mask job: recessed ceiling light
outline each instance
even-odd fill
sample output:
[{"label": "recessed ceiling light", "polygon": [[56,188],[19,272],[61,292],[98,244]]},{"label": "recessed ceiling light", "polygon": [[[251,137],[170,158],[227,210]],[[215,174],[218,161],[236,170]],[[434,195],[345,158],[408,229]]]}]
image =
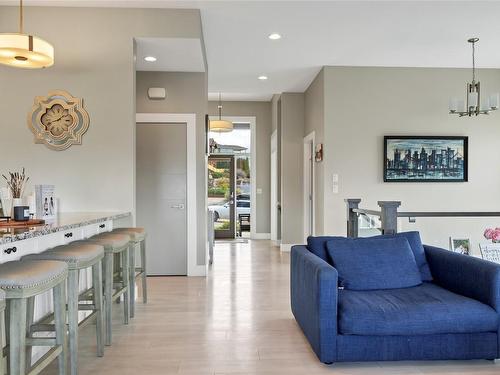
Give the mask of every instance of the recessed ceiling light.
[{"label": "recessed ceiling light", "polygon": [[268,38],[272,40],[277,40],[281,39],[281,35],[277,33],[273,33],[269,35]]},{"label": "recessed ceiling light", "polygon": [[157,58],[153,56],[147,56],[143,58],[145,59],[144,60],[148,62],[153,62],[157,61]]},{"label": "recessed ceiling light", "polygon": [[267,76],[263,75],[262,75],[257,78],[260,80],[266,80],[269,78]]}]

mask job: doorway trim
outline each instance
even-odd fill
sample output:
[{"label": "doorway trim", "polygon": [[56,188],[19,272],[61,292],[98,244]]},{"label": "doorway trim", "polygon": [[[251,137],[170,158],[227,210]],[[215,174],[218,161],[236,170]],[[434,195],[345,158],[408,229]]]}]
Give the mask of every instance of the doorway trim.
[{"label": "doorway trim", "polygon": [[[250,152],[251,156],[250,168],[251,190],[250,201],[251,199],[251,215],[250,238],[253,239],[268,239],[270,235],[269,233],[257,233],[256,229],[257,223],[257,190],[256,165],[257,161],[256,144],[256,116],[222,116],[222,119],[236,123],[246,123],[250,124],[251,140],[251,148]],[[218,119],[218,116],[209,116],[210,120]],[[236,201],[235,203],[235,211],[236,209]],[[207,164],[206,168],[208,168]]]},{"label": "doorway trim", "polygon": [[[271,160],[270,173],[270,229],[270,238],[275,246],[280,246],[280,240],[278,237],[278,221],[279,217],[278,206],[279,202],[278,201],[278,152],[277,129],[271,134],[270,149],[270,156]],[[273,157],[275,157],[275,167],[273,170]]]},{"label": "doorway trim", "polygon": [[[305,136],[303,140],[303,196],[304,212],[303,231],[305,244],[309,233],[308,228],[311,223],[311,235],[315,236],[315,166],[314,153],[316,144],[315,143],[315,132],[313,131]],[[309,159],[306,152],[306,146],[311,145],[312,153],[311,155],[312,163]],[[311,188],[311,192],[310,190],[311,197],[308,196],[308,190],[307,188],[308,184]],[[306,208],[311,204],[311,209],[307,212]],[[309,175],[305,172],[309,169],[311,170]]]},{"label": "doorway trim", "polygon": [[206,265],[198,265],[197,262],[198,235],[197,230],[197,196],[196,173],[196,114],[185,113],[181,114],[171,113],[136,113],[136,125],[147,123],[165,124],[172,123],[182,123],[186,124],[187,143],[186,148],[187,159],[186,163],[187,173],[187,234],[187,276],[206,276]]}]

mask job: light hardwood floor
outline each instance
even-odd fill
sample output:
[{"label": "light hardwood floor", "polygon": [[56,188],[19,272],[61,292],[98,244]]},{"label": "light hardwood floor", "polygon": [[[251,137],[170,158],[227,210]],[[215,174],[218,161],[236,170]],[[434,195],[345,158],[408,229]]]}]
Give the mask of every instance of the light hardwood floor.
[{"label": "light hardwood floor", "polygon": [[[500,375],[500,365],[489,361],[360,363],[343,363],[326,366],[318,361],[294,320],[289,307],[289,254],[280,252],[267,241],[252,241],[247,243],[222,243],[216,245],[214,265],[208,278],[164,277],[149,278],[150,301],[147,305],[137,302],[136,316],[129,326],[122,325],[119,312],[115,310],[113,347],[107,347],[103,358],[95,358],[95,343],[92,325],[81,330],[80,361],[80,374],[104,375],[121,374],[200,374],[258,374],[267,375],[276,374],[303,375],[328,374],[349,375],[410,374],[461,374]],[[51,366],[44,374],[56,374],[55,367]]]}]

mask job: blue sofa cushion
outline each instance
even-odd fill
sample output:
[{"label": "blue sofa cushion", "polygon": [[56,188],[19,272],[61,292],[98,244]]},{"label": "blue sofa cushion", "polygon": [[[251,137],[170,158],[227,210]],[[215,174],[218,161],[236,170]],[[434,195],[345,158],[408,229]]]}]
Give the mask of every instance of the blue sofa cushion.
[{"label": "blue sofa cushion", "polygon": [[[383,235],[368,237],[372,239],[379,239],[395,237],[403,237],[407,239],[413,252],[416,262],[420,272],[422,281],[432,281],[433,279],[426,258],[424,250],[419,233],[416,231],[412,231],[408,232],[403,232],[392,235]],[[344,237],[324,236],[314,237],[310,236],[307,240],[307,246],[309,250],[317,256],[331,264],[332,262],[328,255],[326,247],[326,243],[330,240]],[[356,242],[357,239],[350,239]]]},{"label": "blue sofa cushion", "polygon": [[339,276],[339,285],[351,290],[367,290],[390,289],[412,287],[422,283],[420,274],[412,251],[406,238],[400,237],[392,237],[383,239],[361,238],[355,240],[343,238],[335,238],[327,242],[328,253],[333,262],[333,266],[337,269]]},{"label": "blue sofa cushion", "polygon": [[497,332],[499,324],[499,316],[493,308],[478,301],[451,292],[432,283],[425,282],[421,285],[412,288],[371,291],[361,291],[339,290],[338,327],[340,333],[347,335],[421,335],[463,333]]},{"label": "blue sofa cushion", "polygon": [[332,264],[327,252],[326,244],[329,240],[337,238],[342,238],[344,237],[330,236],[309,236],[307,239],[307,246],[308,250],[314,254],[328,263]]}]

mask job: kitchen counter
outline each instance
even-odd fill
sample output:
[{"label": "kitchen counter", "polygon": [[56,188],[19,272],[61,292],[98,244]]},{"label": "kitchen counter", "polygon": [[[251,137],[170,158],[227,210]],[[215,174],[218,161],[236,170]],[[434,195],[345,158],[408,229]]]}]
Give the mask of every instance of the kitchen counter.
[{"label": "kitchen counter", "polygon": [[95,224],[122,219],[130,216],[131,212],[113,212],[95,213],[60,213],[56,220],[46,221],[44,225],[29,227],[0,227],[0,245],[7,244],[12,242],[30,239],[41,236],[45,236],[53,233],[66,231]]}]

